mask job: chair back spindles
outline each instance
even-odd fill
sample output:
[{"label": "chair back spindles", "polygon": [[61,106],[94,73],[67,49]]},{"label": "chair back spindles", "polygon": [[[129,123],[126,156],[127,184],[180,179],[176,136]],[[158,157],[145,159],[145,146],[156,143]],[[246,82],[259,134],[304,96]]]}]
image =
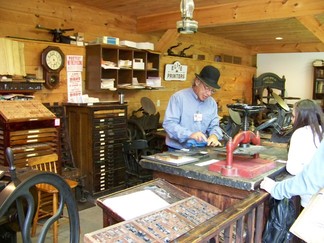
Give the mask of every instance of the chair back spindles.
[{"label": "chair back spindles", "polygon": [[[37,224],[39,219],[50,216],[55,215],[62,208],[58,208],[59,196],[59,191],[56,187],[50,186],[52,185],[41,183],[43,184],[37,184],[38,199],[39,198],[33,224],[32,227],[32,231],[31,235],[35,237]],[[58,155],[55,153],[52,154],[39,156],[37,157],[30,157],[27,164],[33,169],[42,171],[51,172],[57,174],[57,165]],[[53,224],[53,242],[58,243],[58,223],[56,220]],[[66,182],[72,190],[74,188],[78,185],[78,182],[67,179],[65,179]],[[52,210],[48,210],[48,205],[52,205]]]}]

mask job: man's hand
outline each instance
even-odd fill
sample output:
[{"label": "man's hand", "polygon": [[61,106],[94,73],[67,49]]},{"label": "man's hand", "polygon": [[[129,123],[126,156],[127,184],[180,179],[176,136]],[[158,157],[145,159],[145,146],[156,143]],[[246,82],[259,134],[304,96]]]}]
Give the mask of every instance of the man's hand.
[{"label": "man's hand", "polygon": [[216,135],[212,134],[207,140],[207,146],[215,147],[218,146],[222,146],[222,145],[219,141]]},{"label": "man's hand", "polygon": [[198,142],[207,142],[207,137],[201,132],[196,132],[192,134],[191,133],[190,138],[196,140]]},{"label": "man's hand", "polygon": [[260,187],[261,188],[265,190],[269,193],[271,194],[272,189],[273,189],[276,184],[276,182],[270,178],[269,177],[265,177],[263,181],[261,182]]}]

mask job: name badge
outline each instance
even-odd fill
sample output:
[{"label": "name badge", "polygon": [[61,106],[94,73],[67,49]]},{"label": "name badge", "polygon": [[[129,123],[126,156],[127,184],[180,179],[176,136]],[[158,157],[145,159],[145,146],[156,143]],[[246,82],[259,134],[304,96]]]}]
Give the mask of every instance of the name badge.
[{"label": "name badge", "polygon": [[203,117],[201,113],[195,113],[194,116],[194,121],[199,122],[201,122]]}]

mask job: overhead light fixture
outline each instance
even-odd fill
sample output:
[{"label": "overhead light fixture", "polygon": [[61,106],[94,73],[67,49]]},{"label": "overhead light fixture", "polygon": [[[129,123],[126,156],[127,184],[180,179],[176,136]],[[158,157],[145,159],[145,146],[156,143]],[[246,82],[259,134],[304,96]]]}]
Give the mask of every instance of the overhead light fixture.
[{"label": "overhead light fixture", "polygon": [[193,0],[181,0],[180,7],[182,20],[178,21],[177,22],[176,24],[178,32],[182,34],[192,34],[197,32],[198,26],[198,22],[194,20],[193,19],[194,4]]}]

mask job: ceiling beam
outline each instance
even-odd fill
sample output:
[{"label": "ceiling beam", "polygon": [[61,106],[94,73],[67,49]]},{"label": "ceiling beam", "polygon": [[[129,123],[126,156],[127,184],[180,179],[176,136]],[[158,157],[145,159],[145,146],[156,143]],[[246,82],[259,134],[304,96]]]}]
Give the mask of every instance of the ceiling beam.
[{"label": "ceiling beam", "polygon": [[169,47],[176,41],[180,34],[178,33],[176,29],[170,29],[166,31],[160,39],[155,45],[155,50],[162,53],[166,52]]},{"label": "ceiling beam", "polygon": [[[287,0],[274,0],[270,1],[260,0],[253,0],[248,2],[240,1],[233,3],[223,4],[200,8],[196,8],[194,11],[194,20],[198,21],[199,27],[210,27],[231,24],[254,22],[265,20],[272,20],[293,17],[316,15],[317,14],[324,13],[324,0],[297,0],[293,1]],[[181,19],[180,10],[179,11],[140,17],[137,20],[137,31],[142,33],[175,28],[176,22]]]},{"label": "ceiling beam", "polygon": [[295,44],[287,44],[267,45],[251,46],[251,49],[252,53],[256,54],[261,53],[290,53],[297,52],[295,53],[302,52],[324,52],[324,43],[299,43]]},{"label": "ceiling beam", "polygon": [[300,22],[302,24],[310,31],[323,43],[324,43],[324,28],[318,20],[313,16],[298,16],[300,17],[296,17]]}]

